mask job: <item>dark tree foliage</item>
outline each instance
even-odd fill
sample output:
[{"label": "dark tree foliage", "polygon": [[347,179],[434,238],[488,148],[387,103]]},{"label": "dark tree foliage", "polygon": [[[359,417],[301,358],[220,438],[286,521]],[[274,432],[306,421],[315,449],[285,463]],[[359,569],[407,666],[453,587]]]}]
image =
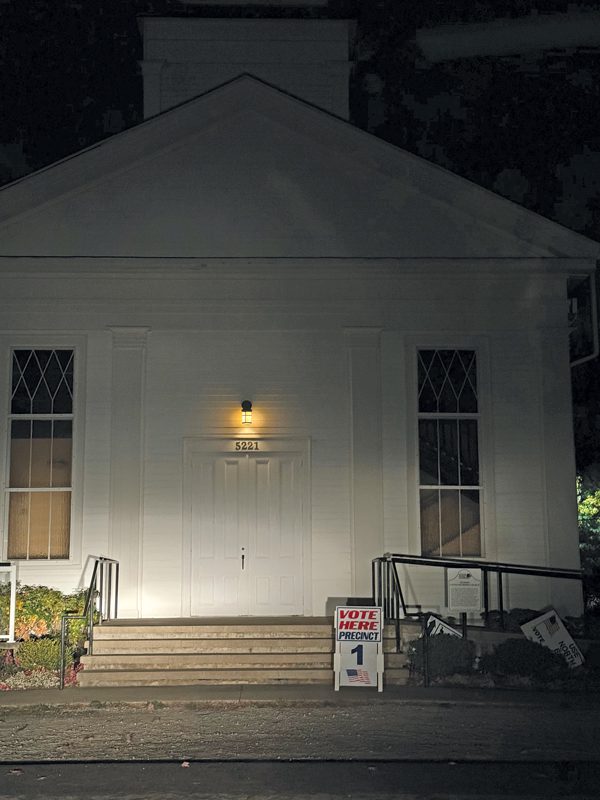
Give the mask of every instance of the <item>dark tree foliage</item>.
[{"label": "dark tree foliage", "polygon": [[[432,64],[425,60],[415,41],[415,30],[440,23],[479,22],[502,16],[522,16],[538,6],[540,12],[567,11],[567,2],[457,2],[450,4],[432,0],[415,3],[400,3],[390,0],[360,6],[359,33],[363,56],[357,69],[360,77],[373,72],[381,78],[386,120],[373,131],[390,142],[435,161],[457,173],[498,192],[503,190],[495,181],[508,168],[521,174],[527,189],[517,200],[531,209],[548,217],[555,217],[555,206],[564,189],[556,169],[587,148],[600,152],[597,111],[600,98],[600,63],[595,54],[576,50],[558,54],[551,51],[539,55],[530,65],[522,58],[479,57]],[[600,241],[600,217],[597,198],[590,198],[586,225],[580,231]]]}]

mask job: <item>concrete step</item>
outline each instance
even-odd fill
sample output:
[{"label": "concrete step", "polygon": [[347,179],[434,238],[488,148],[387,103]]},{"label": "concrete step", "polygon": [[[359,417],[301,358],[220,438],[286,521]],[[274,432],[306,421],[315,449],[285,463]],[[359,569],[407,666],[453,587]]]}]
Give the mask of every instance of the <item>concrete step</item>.
[{"label": "concrete step", "polygon": [[395,670],[387,671],[384,672],[384,686],[388,685],[391,686],[407,685],[409,682],[409,670]]},{"label": "concrete step", "polygon": [[388,670],[404,668],[408,663],[408,658],[406,654],[402,653],[386,653],[384,655],[385,669]]},{"label": "concrete step", "polygon": [[232,639],[199,638],[191,639],[187,638],[143,639],[94,639],[93,654],[98,655],[152,653],[184,653],[188,652],[201,653],[285,653],[289,652],[306,653],[329,653],[333,651],[334,645],[332,636],[320,639],[312,638],[285,638],[277,639],[261,637],[254,638]]},{"label": "concrete step", "polygon": [[240,625],[230,624],[221,626],[213,625],[175,625],[171,626],[159,625],[154,626],[142,625],[112,625],[108,623],[94,627],[94,641],[109,639],[145,639],[149,640],[162,639],[246,639],[259,638],[274,639],[297,638],[322,638],[333,637],[333,629],[331,625],[298,624],[293,626],[281,625],[268,626],[254,625]]},{"label": "concrete step", "polygon": [[[274,639],[270,638],[218,639],[100,639],[94,638],[93,653],[99,655],[146,653],[170,653],[174,652],[232,653],[252,652],[258,653],[313,652],[326,653],[333,652],[335,644],[332,636],[321,639],[312,638],[304,639]],[[384,653],[395,653],[395,644],[393,640],[384,639],[383,646]]]},{"label": "concrete step", "polygon": [[332,655],[316,653],[292,653],[279,654],[263,653],[198,653],[144,654],[87,655],[80,659],[85,668],[105,671],[142,670],[225,669],[258,669],[319,668],[332,669]]},{"label": "concrete step", "polygon": [[333,681],[332,669],[273,669],[198,669],[162,671],[158,670],[140,671],[134,670],[112,671],[107,672],[83,669],[78,676],[78,682],[81,687],[104,686],[144,686],[212,684],[216,685],[231,684],[327,684]]}]

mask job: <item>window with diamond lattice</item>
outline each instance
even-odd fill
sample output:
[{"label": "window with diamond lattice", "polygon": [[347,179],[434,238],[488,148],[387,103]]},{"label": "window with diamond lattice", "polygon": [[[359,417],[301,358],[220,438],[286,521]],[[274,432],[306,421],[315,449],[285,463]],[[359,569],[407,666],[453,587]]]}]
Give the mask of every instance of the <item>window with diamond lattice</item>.
[{"label": "window with diamond lattice", "polygon": [[481,556],[481,488],[479,464],[479,417],[476,354],[471,350],[430,349],[418,351],[419,481],[420,521],[422,554],[429,556]]},{"label": "window with diamond lattice", "polygon": [[10,464],[8,488],[8,535],[7,558],[12,559],[63,559],[69,557],[70,540],[73,402],[73,350],[19,349],[12,352],[12,388],[10,408]]}]

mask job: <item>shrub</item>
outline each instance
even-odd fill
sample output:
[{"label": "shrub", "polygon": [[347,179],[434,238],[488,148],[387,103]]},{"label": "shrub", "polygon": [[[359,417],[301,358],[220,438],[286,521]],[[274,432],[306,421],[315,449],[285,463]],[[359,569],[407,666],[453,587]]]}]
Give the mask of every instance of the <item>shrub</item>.
[{"label": "shrub", "polygon": [[[491,630],[504,630],[508,632],[521,632],[520,625],[530,621],[541,614],[541,611],[527,608],[515,608],[508,611],[504,611],[502,615],[499,610],[491,610],[489,613],[486,627]],[[502,628],[502,620],[505,624]]]},{"label": "shrub", "polygon": [[586,670],[593,671],[600,673],[600,642],[593,641],[584,653]]},{"label": "shrub", "polygon": [[[41,638],[43,639],[31,640],[21,643],[16,654],[16,660],[21,669],[28,670],[45,669],[49,671],[55,671],[59,669],[60,665],[60,640],[52,638]],[[67,652],[65,656],[65,663],[71,660],[71,654]]]},{"label": "shrub", "polygon": [[[82,613],[85,600],[85,591],[72,594],[64,594],[58,590],[43,586],[17,586],[15,628],[15,639],[25,641],[32,638],[45,636],[49,634],[59,634],[61,617],[66,610],[74,610],[78,613]],[[10,587],[6,584],[0,586],[0,620],[5,620],[7,628],[8,620]],[[73,620],[69,626],[69,632],[72,642],[81,639],[84,625],[81,621]]]},{"label": "shrub", "polygon": [[597,640],[600,639],[600,615],[593,613],[586,613],[582,616],[578,617],[566,617],[564,621],[566,627],[570,634],[575,638],[593,639]]},{"label": "shrub", "polygon": [[567,678],[570,669],[561,655],[555,653],[539,644],[526,639],[511,638],[496,646],[493,652],[483,656],[481,665],[484,671],[502,676],[517,675],[523,677],[527,677],[539,682],[549,682],[554,680]]},{"label": "shrub", "polygon": [[[428,669],[430,677],[435,678],[455,674],[463,674],[472,672],[475,656],[475,646],[473,642],[457,637],[445,634],[439,634],[428,638]],[[409,659],[410,669],[423,673],[423,653],[424,639],[420,638],[409,643]]]}]

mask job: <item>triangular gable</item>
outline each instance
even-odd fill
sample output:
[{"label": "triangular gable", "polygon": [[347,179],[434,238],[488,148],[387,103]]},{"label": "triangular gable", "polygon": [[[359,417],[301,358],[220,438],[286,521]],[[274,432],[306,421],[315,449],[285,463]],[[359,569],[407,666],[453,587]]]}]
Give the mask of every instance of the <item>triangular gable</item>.
[{"label": "triangular gable", "polygon": [[0,191],[0,255],[187,257],[381,257],[404,258],[439,257],[598,257],[600,245],[439,167],[384,142],[335,117],[246,75],[12,184]]}]

